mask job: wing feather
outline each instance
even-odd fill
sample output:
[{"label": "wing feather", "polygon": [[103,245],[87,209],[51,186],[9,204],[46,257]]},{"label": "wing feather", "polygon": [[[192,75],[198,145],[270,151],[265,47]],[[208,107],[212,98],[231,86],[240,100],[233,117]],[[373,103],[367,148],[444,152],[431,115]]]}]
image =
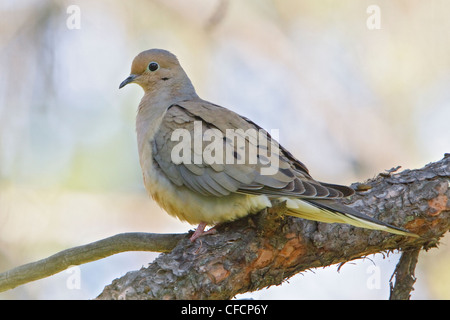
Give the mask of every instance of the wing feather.
[{"label": "wing feather", "polygon": [[[353,190],[348,187],[317,182],[311,177],[305,165],[296,159],[293,155],[273,141],[272,137],[268,133],[251,121],[229,110],[202,100],[180,102],[169,107],[159,129],[152,142],[154,152],[153,157],[161,170],[169,179],[177,185],[183,185],[203,195],[208,196],[223,197],[235,192],[256,195],[263,194],[273,197],[285,196],[312,199],[328,199],[339,198],[352,194]],[[174,163],[171,158],[171,151],[179,141],[172,141],[171,136],[174,131],[178,129],[186,130],[192,137],[199,132],[194,132],[194,121],[200,121],[202,125],[201,137],[205,136],[206,129],[216,130],[213,134],[222,133],[224,139],[213,140],[223,151],[222,157],[218,157],[215,161],[196,163],[195,158],[203,154],[210,141],[202,141],[201,149],[196,148],[191,140],[189,162]],[[250,132],[264,132],[265,141],[257,140]],[[275,169],[273,174],[269,175],[262,174],[262,169],[271,167]],[[233,140],[237,137],[246,142],[241,146]],[[230,139],[227,134],[229,129],[234,130],[235,136]],[[271,163],[269,159],[276,159],[277,163]],[[257,159],[253,162],[249,159]]]}]

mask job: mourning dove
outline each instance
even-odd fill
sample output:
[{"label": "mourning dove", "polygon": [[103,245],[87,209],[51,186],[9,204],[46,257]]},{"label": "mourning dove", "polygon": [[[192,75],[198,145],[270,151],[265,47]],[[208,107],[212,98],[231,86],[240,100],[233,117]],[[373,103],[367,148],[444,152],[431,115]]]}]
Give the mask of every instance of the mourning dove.
[{"label": "mourning dove", "polygon": [[349,187],[319,182],[313,179],[305,165],[277,143],[267,132],[250,120],[232,111],[201,99],[197,94],[190,80],[175,55],[165,50],[153,49],[139,53],[132,62],[131,73],[120,85],[119,89],[130,83],[138,83],[145,93],[138,107],[136,126],[139,156],[145,186],[149,194],[167,212],[181,220],[198,226],[191,238],[192,241],[211,230],[204,231],[206,226],[236,219],[272,206],[274,200],[285,201],[288,215],[328,223],[345,223],[359,227],[384,231],[405,236],[416,236],[406,230],[378,221],[336,201],[338,199],[352,195],[355,191]]}]

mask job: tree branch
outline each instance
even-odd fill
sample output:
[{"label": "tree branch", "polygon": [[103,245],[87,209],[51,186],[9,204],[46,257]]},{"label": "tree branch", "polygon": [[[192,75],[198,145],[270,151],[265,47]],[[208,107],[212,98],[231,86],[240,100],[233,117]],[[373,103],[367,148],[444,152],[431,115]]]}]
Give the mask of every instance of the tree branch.
[{"label": "tree branch", "polygon": [[[390,300],[409,300],[411,291],[414,290],[413,286],[416,280],[414,273],[415,269],[418,259],[420,248],[403,252],[390,281]],[[395,275],[395,285],[392,284],[392,279]]]},{"label": "tree branch", "polygon": [[[361,184],[353,184],[358,193],[342,202],[388,223],[403,227],[422,236],[418,238],[406,237],[339,224],[325,224],[284,216],[284,203],[278,203],[272,208],[236,221],[217,226],[218,233],[200,238],[192,244],[186,234],[164,234],[130,233],[121,234],[89,244],[65,250],[47,258],[15,268],[0,275],[0,291],[4,291],[25,283],[46,277],[61,271],[72,265],[78,265],[103,258],[123,251],[148,251],[165,252],[146,268],[130,272],[106,287],[97,299],[230,299],[237,294],[279,284],[299,272],[312,268],[345,262],[378,252],[396,250],[418,252],[422,248],[428,249],[437,245],[440,237],[450,228],[450,156],[417,170],[406,170],[397,174],[395,168]],[[396,272],[396,283],[393,293],[401,282],[401,265],[409,266],[407,274],[413,274],[415,263],[412,255],[408,261],[408,253],[403,256],[408,263],[399,262]],[[412,283],[401,292],[409,294],[412,289]]]},{"label": "tree branch", "polygon": [[78,265],[101,259],[114,254],[127,251],[144,251],[167,252],[174,248],[180,239],[186,236],[186,234],[162,234],[140,233],[123,233],[88,244],[68,249],[55,254],[47,258],[32,263],[26,264],[0,274],[0,292],[11,289],[23,284],[50,276],[64,270],[73,265]]},{"label": "tree branch", "polygon": [[440,161],[430,164],[419,170],[406,170],[400,173],[387,172],[354,187],[362,191],[343,202],[365,213],[381,220],[407,229],[420,235],[420,238],[406,237],[339,224],[326,224],[274,214],[284,210],[281,204],[270,212],[266,210],[258,214],[218,226],[218,233],[200,238],[192,244],[188,239],[182,239],[170,253],[161,254],[146,268],[130,272],[108,285],[97,299],[231,299],[237,294],[281,284],[285,280],[302,271],[312,268],[341,263],[382,251],[428,249],[437,245],[439,239],[450,227],[450,192],[449,188],[450,168],[450,157],[446,157]]}]

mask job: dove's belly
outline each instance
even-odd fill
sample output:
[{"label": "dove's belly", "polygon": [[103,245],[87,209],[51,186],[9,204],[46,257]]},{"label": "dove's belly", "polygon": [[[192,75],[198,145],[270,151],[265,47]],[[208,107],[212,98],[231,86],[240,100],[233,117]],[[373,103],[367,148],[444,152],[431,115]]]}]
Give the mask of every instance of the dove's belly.
[{"label": "dove's belly", "polygon": [[254,213],[271,206],[270,200],[264,195],[258,196],[239,194],[232,194],[224,197],[208,196],[204,196],[194,192],[184,186],[176,186],[161,173],[157,167],[144,173],[144,181],[147,191],[160,206],[171,215],[175,216],[181,220],[193,224],[199,224],[201,221],[211,225],[221,222],[229,221]]}]

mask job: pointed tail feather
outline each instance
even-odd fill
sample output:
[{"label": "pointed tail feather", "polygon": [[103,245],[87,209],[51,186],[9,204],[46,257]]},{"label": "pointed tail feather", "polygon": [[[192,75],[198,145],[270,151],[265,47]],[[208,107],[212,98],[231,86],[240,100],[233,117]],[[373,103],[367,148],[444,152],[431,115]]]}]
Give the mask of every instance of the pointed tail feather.
[{"label": "pointed tail feather", "polygon": [[289,215],[306,219],[329,223],[344,223],[363,228],[376,230],[380,230],[395,234],[406,236],[418,237],[418,235],[401,228],[390,225],[363,214],[351,208],[333,200],[288,199],[282,199],[287,201],[286,203]]}]

